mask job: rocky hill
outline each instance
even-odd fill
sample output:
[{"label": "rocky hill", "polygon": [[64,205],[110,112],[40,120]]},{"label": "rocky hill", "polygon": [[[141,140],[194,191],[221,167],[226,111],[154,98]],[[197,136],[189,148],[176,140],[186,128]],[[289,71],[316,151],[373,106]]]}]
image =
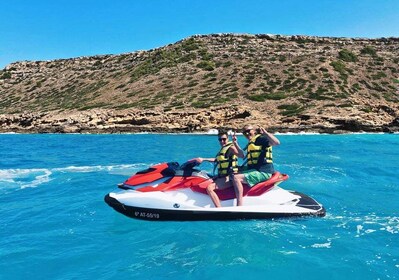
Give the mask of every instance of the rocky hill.
[{"label": "rocky hill", "polygon": [[399,130],[399,38],[384,38],[376,39],[265,35],[214,34],[193,36],[161,48],[118,55],[105,55],[48,61],[27,61],[12,63],[0,72],[0,132],[131,132],[146,131],[171,132],[204,131],[213,128],[237,129],[248,123],[262,125],[273,131],[288,132],[319,132],[338,133],[348,131],[381,131],[390,132]]}]

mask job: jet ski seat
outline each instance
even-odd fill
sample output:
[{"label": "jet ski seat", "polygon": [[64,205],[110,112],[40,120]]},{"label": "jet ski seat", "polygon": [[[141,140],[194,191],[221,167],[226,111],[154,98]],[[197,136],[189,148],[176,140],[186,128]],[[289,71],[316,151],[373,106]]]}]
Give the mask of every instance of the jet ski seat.
[{"label": "jet ski seat", "polygon": [[[279,173],[280,172],[275,172],[268,180],[259,183],[252,187],[252,188],[245,184],[243,184],[243,196],[258,196],[268,191],[272,188],[277,184],[288,179],[288,175]],[[235,192],[233,187],[221,190],[214,190],[218,196],[220,200],[227,200],[236,198]],[[197,185],[191,186],[191,190],[202,193],[207,194],[206,187],[213,181],[210,179],[200,183]]]}]

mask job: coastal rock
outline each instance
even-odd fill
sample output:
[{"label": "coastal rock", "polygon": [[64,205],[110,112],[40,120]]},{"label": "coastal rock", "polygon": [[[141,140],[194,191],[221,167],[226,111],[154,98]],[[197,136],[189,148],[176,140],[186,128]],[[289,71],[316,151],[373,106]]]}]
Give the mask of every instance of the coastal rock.
[{"label": "coastal rock", "polygon": [[277,122],[273,122],[271,118],[264,116],[263,112],[255,111],[249,112],[246,108],[233,110],[229,107],[219,107],[213,109],[182,112],[166,112],[162,114],[152,111],[134,112],[128,111],[124,113],[104,110],[101,114],[93,112],[72,112],[66,119],[64,113],[50,112],[46,114],[14,114],[0,116],[0,132],[15,132],[30,133],[34,132],[43,133],[103,133],[138,132],[205,132],[213,128],[240,131],[244,125],[249,123],[264,127],[273,132],[308,132],[331,133],[356,132],[366,131],[373,132],[399,132],[399,117],[384,118],[384,122],[378,121],[363,120],[357,116],[340,118],[330,116],[304,115],[298,117],[286,117]]}]

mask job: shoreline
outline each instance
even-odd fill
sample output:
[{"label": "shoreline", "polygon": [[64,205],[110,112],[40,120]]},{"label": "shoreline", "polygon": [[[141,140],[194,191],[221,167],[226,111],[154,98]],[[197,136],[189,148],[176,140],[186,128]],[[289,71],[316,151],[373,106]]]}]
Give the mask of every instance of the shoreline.
[{"label": "shoreline", "polygon": [[[137,132],[111,132],[113,133],[105,132],[76,132],[72,133],[56,132],[32,132],[26,131],[20,132],[16,131],[8,132],[4,132],[0,131],[0,135],[185,135],[212,136],[216,136],[218,133],[198,132],[153,132],[149,131]],[[321,135],[319,136],[327,135],[364,135],[371,134],[369,135],[399,134],[399,131],[388,132],[378,131],[380,132],[370,131],[366,131],[352,132],[350,131],[337,133],[309,132],[279,132],[277,131],[272,133],[276,135],[289,136],[302,136]],[[242,133],[235,133],[239,136],[242,136]],[[230,135],[233,133],[229,131],[228,134]]]},{"label": "shoreline", "polygon": [[[164,127],[139,127],[135,126],[111,127],[102,126],[98,127],[93,126],[79,127],[60,126],[35,127],[7,127],[9,128],[0,127],[0,134],[187,134],[210,135],[217,135],[218,130],[224,130],[232,134],[235,130],[237,135],[240,135],[240,129],[229,127],[222,127],[198,130],[185,128],[179,128],[168,129]],[[341,127],[322,127],[318,126],[304,128],[263,126],[269,131],[274,134],[285,135],[308,135],[315,134],[319,135],[326,134],[330,135],[347,134],[394,134],[399,133],[399,126],[371,126],[359,127],[356,129],[344,129]]]}]

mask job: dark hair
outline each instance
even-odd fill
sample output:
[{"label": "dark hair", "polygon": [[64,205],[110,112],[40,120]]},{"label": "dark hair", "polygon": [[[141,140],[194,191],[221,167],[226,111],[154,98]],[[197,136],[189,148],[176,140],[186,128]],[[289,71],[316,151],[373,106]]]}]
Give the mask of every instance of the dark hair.
[{"label": "dark hair", "polygon": [[228,137],[228,132],[225,130],[219,130],[218,132],[218,136],[227,135]]}]

